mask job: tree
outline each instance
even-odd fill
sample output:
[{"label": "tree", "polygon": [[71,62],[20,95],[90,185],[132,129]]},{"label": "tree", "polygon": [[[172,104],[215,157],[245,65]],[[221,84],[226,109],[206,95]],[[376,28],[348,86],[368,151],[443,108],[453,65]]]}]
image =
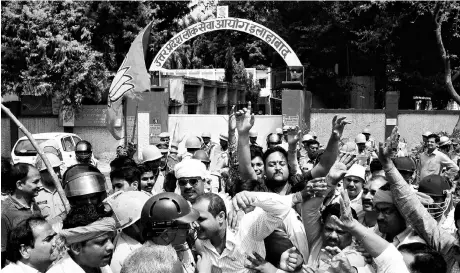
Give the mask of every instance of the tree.
[{"label": "tree", "polygon": [[2,94],[8,93],[36,95],[59,96],[63,109],[72,109],[81,105],[82,98],[86,97],[96,100],[100,100],[102,90],[107,89],[107,70],[102,59],[102,54],[91,48],[90,43],[92,38],[91,25],[85,13],[88,2],[17,2],[2,2]]},{"label": "tree", "polygon": [[[454,38],[460,38],[459,32],[458,32],[460,13],[460,4],[457,2],[444,2],[438,1],[435,5],[432,13],[436,27],[435,30],[436,39],[438,47],[444,66],[444,80],[446,87],[447,91],[452,98],[460,105],[460,96],[455,89],[453,83],[460,75],[460,66],[457,67],[457,71],[452,71],[451,66],[451,60],[458,60],[458,56],[453,54],[449,54],[444,45],[442,34],[442,27],[443,23],[450,19],[449,17],[453,15],[454,21],[453,32]],[[460,116],[453,130],[453,135],[460,136]],[[455,74],[452,76],[453,72]]]}]

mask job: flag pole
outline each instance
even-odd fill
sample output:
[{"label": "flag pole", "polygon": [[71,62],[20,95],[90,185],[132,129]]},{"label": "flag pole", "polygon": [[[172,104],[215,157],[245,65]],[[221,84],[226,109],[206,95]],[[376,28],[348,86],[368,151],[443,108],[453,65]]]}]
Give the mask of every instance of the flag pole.
[{"label": "flag pole", "polygon": [[1,103],[1,108],[10,118],[27,137],[33,146],[36,150],[38,154],[42,159],[49,173],[51,174],[52,180],[60,197],[60,198],[64,205],[66,214],[70,211],[70,204],[66,196],[59,180],[51,164],[46,156],[45,156],[43,151],[31,134],[24,126],[14,115],[9,109]]}]

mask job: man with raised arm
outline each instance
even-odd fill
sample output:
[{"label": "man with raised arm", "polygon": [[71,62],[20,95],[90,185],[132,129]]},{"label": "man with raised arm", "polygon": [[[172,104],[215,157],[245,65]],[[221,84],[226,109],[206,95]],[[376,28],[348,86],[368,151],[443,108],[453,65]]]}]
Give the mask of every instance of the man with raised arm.
[{"label": "man with raised arm", "polygon": [[[294,176],[301,173],[297,161],[297,143],[301,138],[301,133],[299,129],[296,133],[292,133],[292,129],[288,131],[288,155],[280,149],[274,148],[269,149],[264,153],[265,175],[264,182],[271,191],[288,195],[291,191],[292,184],[295,184],[296,180],[311,180],[312,178],[319,177],[326,175],[336,159],[339,149],[339,141],[342,135],[345,125],[350,123],[344,117],[338,118],[335,116],[332,122],[332,133],[325,151],[322,156],[320,162],[310,171],[305,172],[300,179],[295,179]],[[253,179],[257,179],[257,175],[251,165],[251,160],[249,144],[249,132],[254,125],[255,119],[251,111],[251,105],[249,102],[247,110],[246,107],[236,113],[236,125],[238,132],[238,153],[239,169],[242,180]],[[279,170],[275,170],[269,163],[276,161],[288,163],[291,165],[291,174],[286,163]]]},{"label": "man with raised arm", "polygon": [[459,261],[460,253],[459,242],[455,237],[445,232],[439,227],[437,222],[425,208],[413,189],[404,179],[395,167],[390,159],[391,151],[391,146],[395,143],[397,132],[397,126],[393,130],[389,140],[385,144],[379,143],[379,158],[385,171],[388,180],[395,204],[408,224],[418,233],[420,237],[424,239],[430,247],[441,253],[446,261],[448,272],[460,272]]}]

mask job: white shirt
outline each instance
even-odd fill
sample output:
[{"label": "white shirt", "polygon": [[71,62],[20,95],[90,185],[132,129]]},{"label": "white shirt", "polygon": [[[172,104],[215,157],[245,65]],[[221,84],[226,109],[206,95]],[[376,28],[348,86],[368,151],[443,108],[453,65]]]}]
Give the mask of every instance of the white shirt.
[{"label": "white shirt", "polygon": [[[52,266],[46,273],[85,273],[85,271],[66,253],[64,257]],[[109,264],[105,266],[100,268],[101,273],[112,273],[112,269],[111,271]]]},{"label": "white shirt", "polygon": [[305,265],[309,256],[309,248],[307,239],[304,226],[301,218],[295,210],[291,208],[287,216],[283,221],[281,228],[285,231],[293,245],[297,248],[302,255],[304,259]]},{"label": "white shirt", "polygon": [[377,273],[409,273],[409,272],[404,262],[403,258],[401,254],[394,245],[391,244],[377,257],[374,260],[377,266]]},{"label": "white shirt", "polygon": [[117,236],[115,239],[115,249],[112,258],[111,262],[110,267],[113,273],[119,273],[124,261],[133,251],[142,246],[143,245],[122,231]]},{"label": "white shirt", "polygon": [[227,273],[244,273],[251,271],[244,267],[248,255],[256,252],[264,258],[266,254],[265,250],[264,239],[273,232],[273,230],[281,224],[288,214],[292,206],[292,196],[283,196],[274,193],[258,192],[251,192],[256,199],[253,205],[260,208],[248,213],[242,217],[238,230],[234,231],[227,227],[226,234],[226,244],[222,254],[219,254],[209,240],[196,240],[196,246],[201,255],[209,257],[212,264],[212,272]]},{"label": "white shirt", "polygon": [[39,273],[39,271],[19,261],[15,262],[17,263],[11,263],[4,267],[1,271],[1,273]]}]

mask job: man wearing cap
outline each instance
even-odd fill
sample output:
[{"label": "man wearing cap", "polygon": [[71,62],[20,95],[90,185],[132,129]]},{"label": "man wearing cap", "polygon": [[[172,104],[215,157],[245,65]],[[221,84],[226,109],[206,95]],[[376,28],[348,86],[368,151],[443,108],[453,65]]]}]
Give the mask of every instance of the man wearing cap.
[{"label": "man wearing cap", "polygon": [[203,195],[205,188],[205,180],[207,173],[205,165],[199,160],[195,159],[191,159],[180,162],[176,165],[174,171],[175,176],[177,180],[177,184],[179,185],[180,193],[186,200],[193,204],[198,196]]},{"label": "man wearing cap", "polygon": [[116,223],[113,217],[107,217],[101,218],[93,205],[85,205],[71,210],[64,221],[63,230],[58,233],[65,238],[67,249],[66,255],[50,268],[46,273],[63,273],[67,272],[78,273],[91,273],[95,272],[108,273],[112,272],[109,265],[114,249],[112,241],[116,233]]},{"label": "man wearing cap", "polygon": [[365,145],[367,149],[371,152],[375,151],[376,149],[376,143],[373,137],[371,137],[370,129],[367,127],[363,129],[362,133],[365,137],[366,138],[366,142]]},{"label": "man wearing cap", "polygon": [[367,150],[366,145],[367,140],[364,134],[358,134],[355,138],[355,142],[357,146],[357,155],[358,163],[361,165],[366,167],[370,164],[371,156],[371,152]]},{"label": "man wearing cap", "polygon": [[142,164],[152,171],[156,178],[153,190],[157,193],[164,191],[164,185],[165,175],[161,169],[164,167],[163,156],[161,153],[160,149],[153,145],[150,145],[142,150]]},{"label": "man wearing cap", "polygon": [[449,138],[450,137],[445,136],[441,136],[439,140],[438,146],[439,150],[440,151],[450,157],[450,152],[451,144],[452,144]]},{"label": "man wearing cap", "polygon": [[453,139],[451,140],[452,144],[452,150],[450,154],[450,158],[458,165],[456,166],[460,166],[460,139],[456,138],[458,139]]},{"label": "man wearing cap", "polygon": [[211,150],[218,144],[211,141],[211,133],[209,132],[203,132],[201,136],[203,140],[203,144],[201,146],[201,150],[204,150],[208,155],[209,157]]},{"label": "man wearing cap", "polygon": [[436,134],[432,134],[427,137],[427,149],[420,156],[420,160],[418,168],[419,180],[420,181],[425,177],[431,174],[436,174],[445,176],[451,180],[458,174],[459,168],[448,156],[437,150],[437,143],[439,143],[439,138]]},{"label": "man wearing cap", "polygon": [[364,215],[362,200],[362,193],[363,187],[365,183],[365,167],[358,164],[354,164],[347,172],[344,177],[344,187],[346,187],[350,200],[350,204],[352,208],[356,211],[359,221],[362,222]]},{"label": "man wearing cap", "polygon": [[119,273],[124,261],[129,255],[133,251],[141,246],[144,241],[142,237],[142,226],[140,223],[141,214],[143,207],[150,198],[150,196],[143,192],[137,191],[132,191],[130,192],[117,192],[105,199],[104,202],[113,212],[114,217],[118,222],[120,232],[117,235],[114,240],[115,250],[110,265],[111,269],[113,273]]},{"label": "man wearing cap", "polygon": [[170,139],[170,135],[169,132],[163,132],[159,134],[160,142],[166,143],[167,146],[169,146]]},{"label": "man wearing cap", "polygon": [[262,147],[257,143],[258,133],[255,129],[251,129],[249,132],[250,147],[251,146],[253,146]]},{"label": "man wearing cap", "polygon": [[319,142],[312,137],[311,135],[307,134],[303,136],[302,140],[303,148],[298,151],[299,165],[300,169],[304,171],[308,171],[312,169],[317,162],[317,152],[319,148]]},{"label": "man wearing cap", "polygon": [[[43,216],[52,225],[55,230],[59,231],[62,226],[62,221],[64,217],[63,213],[65,213],[65,207],[57,191],[51,175],[48,171],[43,161],[39,155],[36,161],[36,166],[39,172],[41,177],[42,187],[39,192],[35,199],[36,204],[38,205]],[[62,163],[56,155],[49,153],[43,154],[47,157],[59,179],[61,179],[60,166],[61,168]]]},{"label": "man wearing cap", "polygon": [[210,170],[211,172],[215,171],[222,172],[223,169],[227,169],[229,165],[228,143],[228,132],[224,132],[219,135],[220,144],[215,146],[214,147],[210,152],[210,157],[211,161]]},{"label": "man wearing cap", "polygon": [[270,133],[267,137],[267,149],[272,148],[276,146],[281,145],[281,139],[279,135],[275,133]]}]

